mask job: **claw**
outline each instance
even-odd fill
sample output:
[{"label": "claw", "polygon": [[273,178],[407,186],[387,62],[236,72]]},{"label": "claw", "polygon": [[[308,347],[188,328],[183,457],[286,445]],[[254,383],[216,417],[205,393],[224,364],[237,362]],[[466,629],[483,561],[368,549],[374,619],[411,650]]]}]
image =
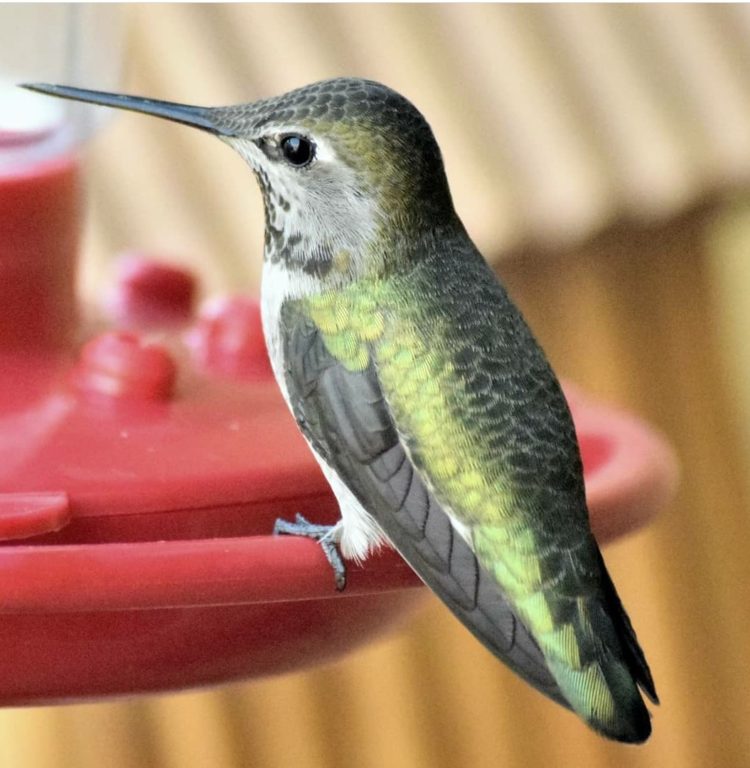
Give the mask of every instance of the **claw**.
[{"label": "claw", "polygon": [[334,540],[334,536],[338,529],[338,525],[324,525],[311,523],[300,514],[296,514],[294,523],[280,518],[275,521],[273,535],[290,535],[301,536],[314,539],[319,543],[333,571],[337,591],[343,591],[346,585],[346,567],[338,548]]}]

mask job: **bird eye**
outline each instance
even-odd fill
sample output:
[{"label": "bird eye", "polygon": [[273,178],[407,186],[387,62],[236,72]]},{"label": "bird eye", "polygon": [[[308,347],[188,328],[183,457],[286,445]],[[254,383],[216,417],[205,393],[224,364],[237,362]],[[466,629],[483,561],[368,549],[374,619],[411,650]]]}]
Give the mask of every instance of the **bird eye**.
[{"label": "bird eye", "polygon": [[309,139],[297,134],[291,134],[282,138],[280,144],[282,152],[286,160],[292,165],[298,167],[302,167],[310,163],[314,157],[315,151],[314,145]]}]

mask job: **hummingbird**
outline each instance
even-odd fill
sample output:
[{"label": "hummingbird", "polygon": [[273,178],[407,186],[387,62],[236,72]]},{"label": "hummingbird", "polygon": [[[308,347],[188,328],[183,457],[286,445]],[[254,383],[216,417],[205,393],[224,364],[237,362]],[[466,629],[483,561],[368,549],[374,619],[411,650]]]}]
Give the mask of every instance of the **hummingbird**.
[{"label": "hummingbird", "polygon": [[393,546],[465,626],[496,656],[543,694],[573,711],[602,736],[637,744],[650,736],[650,715],[640,692],[659,703],[650,670],[590,529],[579,448],[567,402],[543,351],[505,289],[473,243],[454,209],[439,146],[427,121],[411,102],[385,85],[357,78],[338,78],[308,85],[280,96],[228,107],[203,107],[57,85],[31,84],[24,87],[51,95],[149,114],[200,129],[218,137],[244,157],[259,182],[264,202],[265,238],[261,298],[263,327],[274,373],[285,399],[337,498],[342,518],[333,526],[281,522],[276,530],[314,536],[321,541],[343,587],[345,568],[338,555],[360,562],[385,542]]}]

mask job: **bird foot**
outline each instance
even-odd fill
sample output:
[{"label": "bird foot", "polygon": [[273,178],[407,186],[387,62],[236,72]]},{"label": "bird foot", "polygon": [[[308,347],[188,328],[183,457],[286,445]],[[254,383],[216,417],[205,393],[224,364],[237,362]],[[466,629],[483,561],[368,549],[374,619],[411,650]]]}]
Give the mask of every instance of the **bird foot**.
[{"label": "bird foot", "polygon": [[346,568],[335,539],[341,528],[338,524],[332,525],[312,524],[301,515],[297,513],[294,523],[280,518],[276,520],[273,531],[274,535],[291,535],[307,537],[317,541],[324,553],[333,571],[337,591],[343,591],[346,585]]}]

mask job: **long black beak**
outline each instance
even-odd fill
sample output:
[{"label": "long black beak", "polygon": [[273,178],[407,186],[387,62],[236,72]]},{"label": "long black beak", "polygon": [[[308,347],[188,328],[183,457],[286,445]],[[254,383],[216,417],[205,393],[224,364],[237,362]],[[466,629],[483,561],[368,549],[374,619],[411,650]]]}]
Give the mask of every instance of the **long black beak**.
[{"label": "long black beak", "polygon": [[20,86],[29,90],[53,96],[152,115],[193,127],[218,135],[233,135],[218,124],[212,116],[214,110],[210,108],[185,105],[127,95],[96,91],[67,86],[38,83],[21,84]]}]

